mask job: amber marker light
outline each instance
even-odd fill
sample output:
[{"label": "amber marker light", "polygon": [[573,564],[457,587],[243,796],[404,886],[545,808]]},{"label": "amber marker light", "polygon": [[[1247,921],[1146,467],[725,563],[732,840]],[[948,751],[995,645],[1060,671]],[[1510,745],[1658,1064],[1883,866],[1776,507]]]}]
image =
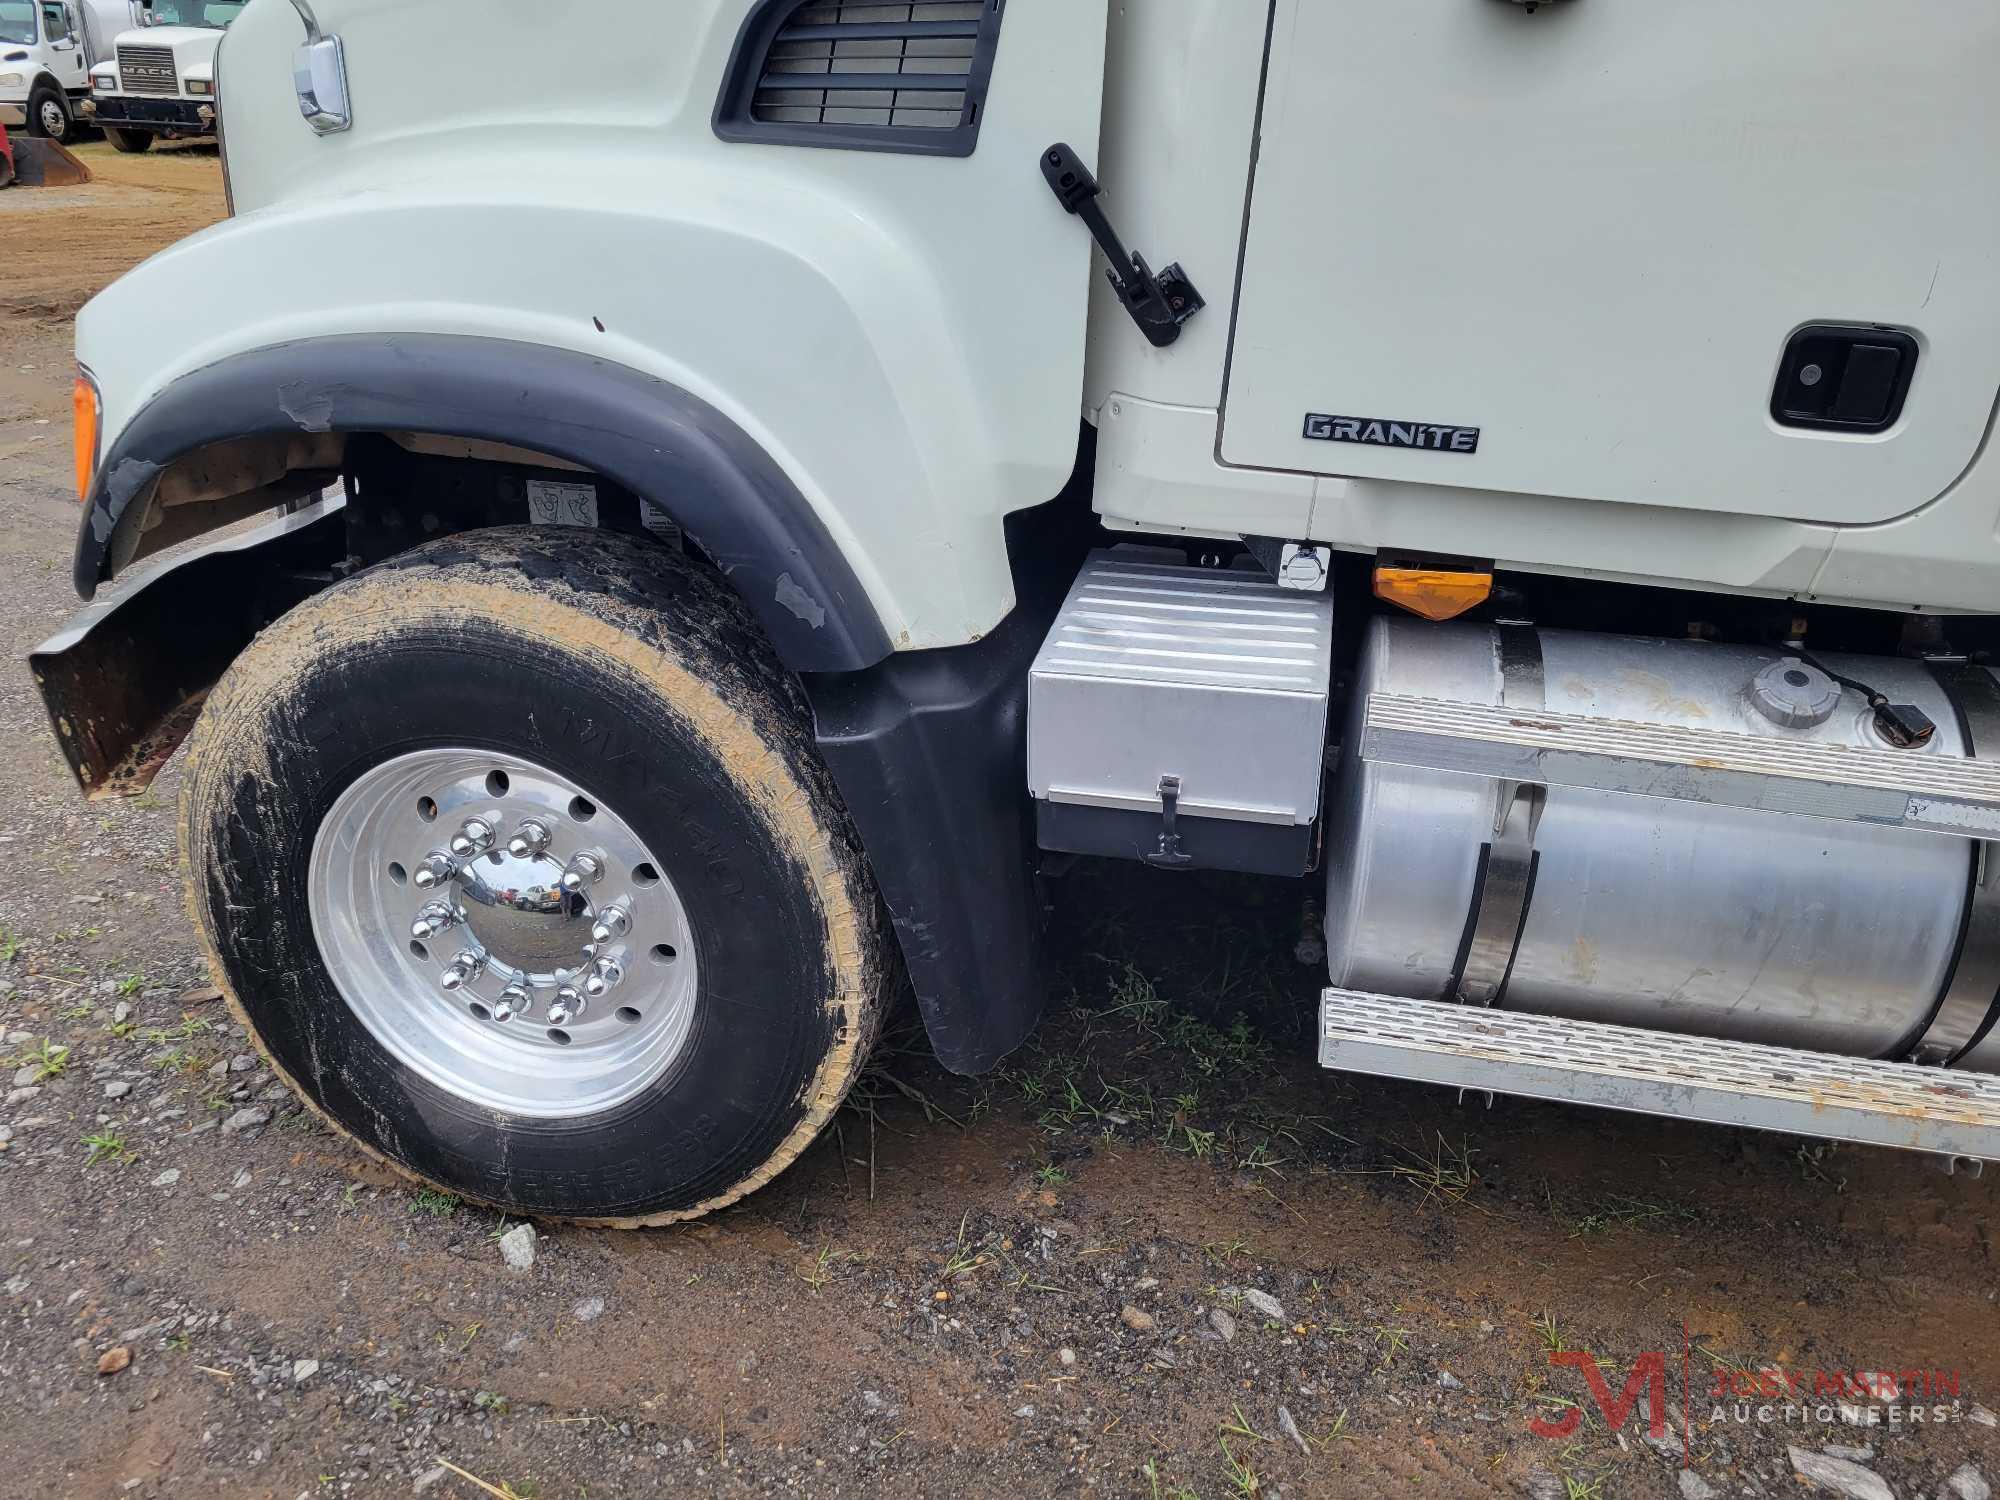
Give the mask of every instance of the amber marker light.
[{"label": "amber marker light", "polygon": [[79,502],[87,501],[97,461],[101,410],[98,391],[88,374],[80,371],[73,386],[73,432],[75,475]]},{"label": "amber marker light", "polygon": [[1492,590],[1493,574],[1483,571],[1463,571],[1408,567],[1377,566],[1374,573],[1374,593],[1378,597],[1424,618],[1436,621],[1449,620],[1485,602]]}]

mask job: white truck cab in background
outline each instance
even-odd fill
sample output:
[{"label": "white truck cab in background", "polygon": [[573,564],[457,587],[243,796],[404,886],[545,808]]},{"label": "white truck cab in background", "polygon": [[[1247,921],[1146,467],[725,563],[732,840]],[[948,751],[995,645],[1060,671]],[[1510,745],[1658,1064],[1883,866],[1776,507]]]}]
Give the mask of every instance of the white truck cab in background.
[{"label": "white truck cab in background", "polygon": [[83,117],[104,129],[116,150],[131,153],[149,150],[155,139],[213,136],[217,120],[215,58],[225,31],[248,0],[138,0],[144,28],[118,35],[112,54],[90,65],[90,97],[80,106]]},{"label": "white truck cab in background", "polygon": [[92,67],[112,59],[117,36],[139,24],[141,12],[133,0],[0,0],[0,123],[12,128],[25,126],[38,134],[64,142],[76,132],[77,120],[90,93]]}]

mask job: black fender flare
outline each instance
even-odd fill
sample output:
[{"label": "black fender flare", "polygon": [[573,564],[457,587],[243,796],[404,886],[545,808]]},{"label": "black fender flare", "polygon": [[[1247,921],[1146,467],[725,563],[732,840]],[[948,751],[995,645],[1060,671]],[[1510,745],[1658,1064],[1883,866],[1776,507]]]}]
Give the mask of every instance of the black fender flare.
[{"label": "black fender flare", "polygon": [[108,574],[119,528],[141,523],[133,505],[167,464],[206,445],[243,437],[303,432],[423,432],[527,447],[584,466],[659,504],[707,551],[758,618],[785,665],[797,672],[858,672],[890,655],[891,641],[844,555],[790,478],[749,434],[719,410],[681,387],[614,361],[566,349],[477,336],[426,334],[352,334],[291,341],[232,356],[182,376],[158,393],[126,424],[98,465],[81,528],[74,567],[75,588],[88,601]]}]

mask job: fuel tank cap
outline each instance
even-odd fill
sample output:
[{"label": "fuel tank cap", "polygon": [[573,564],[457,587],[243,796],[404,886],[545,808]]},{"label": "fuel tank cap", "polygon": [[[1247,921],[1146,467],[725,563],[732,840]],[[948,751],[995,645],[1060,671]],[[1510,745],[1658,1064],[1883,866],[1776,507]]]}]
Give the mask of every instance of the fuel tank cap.
[{"label": "fuel tank cap", "polygon": [[1842,689],[1824,672],[1797,658],[1782,658],[1764,665],[1751,680],[1749,694],[1752,704],[1770,721],[1786,728],[1809,728],[1825,722],[1839,705]]}]

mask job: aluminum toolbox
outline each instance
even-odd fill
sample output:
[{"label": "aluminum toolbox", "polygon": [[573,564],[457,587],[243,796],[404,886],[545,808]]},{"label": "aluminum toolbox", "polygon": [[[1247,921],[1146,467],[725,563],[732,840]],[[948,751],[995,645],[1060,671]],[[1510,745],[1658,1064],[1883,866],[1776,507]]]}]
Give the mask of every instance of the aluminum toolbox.
[{"label": "aluminum toolbox", "polygon": [[1333,615],[1331,594],[1282,589],[1260,571],[1193,567],[1169,549],[1124,546],[1091,553],[1030,669],[1028,774],[1041,847],[1175,864],[1297,875],[1309,868],[1320,795],[1332,656]]}]

